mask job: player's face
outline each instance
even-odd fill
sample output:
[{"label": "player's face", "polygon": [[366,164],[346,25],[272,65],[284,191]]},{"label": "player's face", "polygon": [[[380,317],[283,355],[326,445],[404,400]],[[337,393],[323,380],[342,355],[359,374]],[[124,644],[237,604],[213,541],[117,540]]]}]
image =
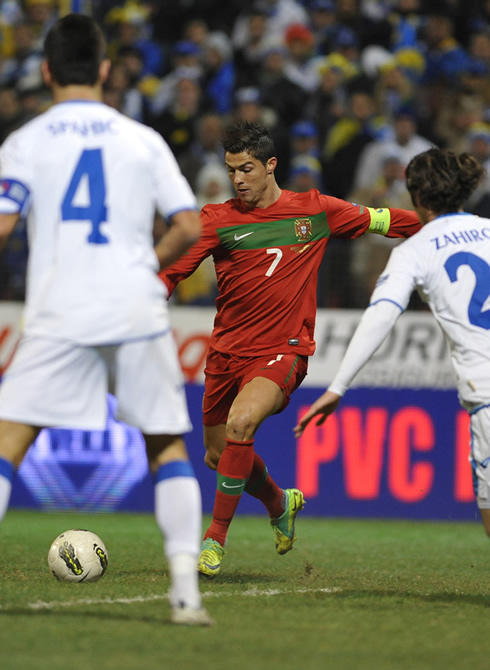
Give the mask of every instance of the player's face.
[{"label": "player's face", "polygon": [[274,173],[273,175],[276,159],[272,157],[265,165],[257,159],[246,152],[237,154],[225,153],[225,164],[232,184],[238,196],[246,206],[250,208],[265,206],[269,204],[269,195],[275,184]]}]

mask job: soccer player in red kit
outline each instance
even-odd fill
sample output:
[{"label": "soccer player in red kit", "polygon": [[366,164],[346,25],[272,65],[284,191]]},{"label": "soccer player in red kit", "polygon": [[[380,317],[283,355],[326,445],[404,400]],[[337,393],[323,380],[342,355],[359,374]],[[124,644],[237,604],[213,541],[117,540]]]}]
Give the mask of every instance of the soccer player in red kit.
[{"label": "soccer player in red kit", "polygon": [[207,205],[202,210],[203,235],[186,255],[161,274],[170,294],[178,282],[191,274],[207,256],[213,255],[218,285],[217,312],[206,362],[203,416],[206,465],[217,470],[217,485],[212,522],[205,534],[198,567],[200,573],[212,578],[219,573],[228,529],[243,491],[261,500],[269,513],[279,555],[287,553],[295,541],[295,518],[304,503],[303,493],[296,489],[281,489],[270,476],[262,459],[254,450],[254,435],[264,420],[287,407],[291,393],[302,383],[307,371],[307,360],[315,351],[314,334],[318,269],[330,237],[353,239],[367,232],[394,237],[409,237],[421,228],[415,212],[397,209],[374,209],[321,194],[316,189],[301,193],[282,190],[273,176],[277,163],[273,142],[267,130],[259,124],[243,121],[226,130],[223,139],[226,167],[238,197],[221,204]]}]

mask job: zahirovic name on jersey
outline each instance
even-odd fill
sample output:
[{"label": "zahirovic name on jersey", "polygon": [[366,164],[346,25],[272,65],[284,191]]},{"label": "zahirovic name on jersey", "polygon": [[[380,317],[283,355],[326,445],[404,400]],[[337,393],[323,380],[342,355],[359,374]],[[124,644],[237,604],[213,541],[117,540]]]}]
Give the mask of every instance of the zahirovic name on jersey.
[{"label": "zahirovic name on jersey", "polygon": [[486,240],[484,239],[490,240],[490,228],[483,228],[479,230],[472,229],[468,230],[461,230],[457,231],[430,239],[430,241],[434,243],[437,250],[446,248],[451,245],[457,245],[476,242]]}]

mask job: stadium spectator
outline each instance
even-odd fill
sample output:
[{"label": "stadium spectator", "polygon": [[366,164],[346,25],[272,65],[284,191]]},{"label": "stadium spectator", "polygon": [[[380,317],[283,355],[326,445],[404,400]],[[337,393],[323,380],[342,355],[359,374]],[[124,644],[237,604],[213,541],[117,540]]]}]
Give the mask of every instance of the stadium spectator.
[{"label": "stadium spectator", "polygon": [[225,33],[218,31],[209,34],[203,46],[203,88],[215,112],[222,115],[228,114],[231,110],[233,105],[233,97],[235,86],[235,68],[233,60],[233,52],[230,40]]},{"label": "stadium spectator", "polygon": [[381,65],[378,69],[375,77],[374,94],[377,109],[382,111],[391,122],[394,118],[397,110],[403,107],[411,107],[415,112],[417,108],[416,93],[417,87],[412,79],[406,72],[395,54],[390,60]]},{"label": "stadium spectator", "polygon": [[306,120],[296,122],[291,128],[290,133],[291,159],[292,160],[299,155],[310,155],[315,157],[319,156],[320,152],[318,130],[313,122]]},{"label": "stadium spectator", "polygon": [[164,53],[162,47],[149,35],[148,10],[144,5],[128,0],[122,7],[114,7],[106,16],[107,27],[115,27],[115,35],[108,45],[108,54],[112,62],[118,59],[120,48],[131,46],[139,49],[143,58],[143,66],[142,75],[162,76],[164,64]]},{"label": "stadium spectator", "polygon": [[302,116],[306,100],[303,89],[292,80],[287,73],[287,53],[283,44],[273,40],[266,45],[261,65],[256,74],[257,84],[261,96],[262,104],[276,113],[277,119],[286,129]]},{"label": "stadium spectator", "polygon": [[327,136],[332,127],[346,112],[346,108],[348,95],[347,90],[347,83],[350,78],[356,76],[357,72],[344,57],[339,54],[331,54],[315,62],[319,77],[319,82],[316,88],[304,104],[304,116],[312,121],[318,129],[320,146],[324,147]]},{"label": "stadium spectator", "polygon": [[490,21],[487,26],[479,31],[472,34],[469,42],[468,51],[471,57],[486,68],[487,73],[490,72]]},{"label": "stadium spectator", "polygon": [[397,109],[394,115],[393,132],[393,137],[382,138],[371,142],[365,147],[360,155],[356,168],[353,185],[354,191],[371,189],[380,176],[382,165],[387,154],[392,154],[399,157],[403,168],[407,166],[411,159],[417,154],[427,150],[433,146],[431,142],[417,134],[417,122],[414,109],[410,106],[403,106]]},{"label": "stadium spectator", "polygon": [[454,32],[455,27],[451,5],[442,1],[431,8],[429,4],[422,35],[425,48],[426,67],[424,75],[424,85],[437,87],[451,82],[455,82],[466,69],[469,62],[469,55],[455,37]]},{"label": "stadium spectator", "polygon": [[224,153],[221,141],[223,129],[223,117],[213,112],[209,112],[202,115],[197,119],[195,129],[195,137],[188,149],[179,156],[179,164],[184,175],[190,183],[191,187],[195,190],[197,186],[196,180],[198,174],[205,165],[217,163],[222,164],[224,157]]},{"label": "stadium spectator", "polygon": [[[309,16],[307,10],[301,3],[296,0],[259,0],[256,4],[265,12],[267,17],[266,38],[272,38],[282,40],[288,27],[293,24],[301,24],[307,26],[309,21]],[[235,49],[241,48],[246,43],[248,28],[248,8],[237,16],[232,29],[232,41]]]},{"label": "stadium spectator", "polygon": [[341,26],[334,37],[332,47],[332,52],[342,55],[347,61],[356,66],[359,67],[361,48],[359,39],[355,31],[349,27]]},{"label": "stadium spectator", "polygon": [[28,76],[37,76],[40,86],[42,83],[40,70],[40,66],[42,59],[42,49],[37,44],[33,25],[29,21],[22,20],[15,24],[12,29],[12,34],[14,45],[10,57],[5,59],[1,66],[0,75],[0,83],[7,85],[15,85],[20,78]]},{"label": "stadium spectator", "polygon": [[322,167],[320,162],[313,154],[299,154],[292,157],[290,164],[289,174],[286,188],[291,191],[299,193],[309,192],[312,189],[317,189],[324,194],[325,190],[322,175]]},{"label": "stadium spectator", "polygon": [[58,16],[58,5],[57,0],[24,0],[23,7],[25,20],[31,25],[34,32],[34,43],[36,48],[42,51],[44,39],[49,29],[54,23]]},{"label": "stadium spectator", "polygon": [[460,153],[466,149],[467,135],[469,130],[474,124],[484,122],[485,105],[483,100],[478,96],[466,94],[459,90],[449,89],[443,95],[443,103],[440,111],[436,118],[433,126],[436,137],[440,138],[440,142],[442,146],[455,152]]},{"label": "stadium spectator", "polygon": [[[242,42],[231,42],[234,49],[234,59],[236,70],[236,87],[240,88],[258,85],[258,80],[257,73],[262,64],[262,60],[265,54],[268,42],[267,35],[267,12],[263,5],[259,3],[253,3],[247,12],[246,23],[246,29],[244,33]],[[282,39],[277,42],[282,45]]]},{"label": "stadium spectator", "polygon": [[202,59],[202,47],[189,40],[179,40],[172,48],[171,68],[164,77],[160,79],[154,88],[149,107],[150,116],[156,116],[165,112],[168,107],[175,99],[175,92],[178,81],[183,72],[192,73],[193,78],[201,79],[203,74]]},{"label": "stadium spectator", "polygon": [[128,117],[141,122],[144,117],[144,102],[142,94],[134,84],[132,80],[131,73],[124,61],[118,59],[112,66],[108,77],[104,87],[104,101]]},{"label": "stadium spectator", "polygon": [[270,110],[263,108],[260,92],[257,87],[244,87],[235,91],[234,99],[234,108],[230,119],[231,122],[241,120],[260,121],[269,127],[275,124],[277,121],[276,115]]},{"label": "stadium spectator", "polygon": [[314,47],[314,51],[316,55],[328,55],[332,50],[333,40],[338,28],[336,13],[336,6],[334,0],[313,0],[309,5],[309,10],[310,18],[309,27],[313,35]]},{"label": "stadium spectator", "polygon": [[175,72],[175,83],[174,98],[167,108],[159,115],[151,115],[148,120],[149,124],[163,136],[178,159],[189,149],[195,138],[195,127],[197,121],[203,113],[210,108],[201,85],[200,73],[193,68],[181,68]]},{"label": "stadium spectator", "polygon": [[190,20],[184,26],[182,38],[185,41],[190,42],[196,45],[202,53],[206,41],[210,32],[208,23],[202,19],[195,18]]},{"label": "stadium spectator", "polygon": [[345,198],[351,189],[359,158],[364,148],[375,139],[387,137],[387,126],[385,118],[377,114],[374,98],[369,86],[362,82],[358,83],[354,79],[347,103],[347,113],[336,121],[328,133],[322,153],[322,161],[324,165],[325,182],[328,190],[336,197]]},{"label": "stadium spectator", "polygon": [[421,15],[421,0],[395,0],[392,6],[389,16],[389,20],[392,25],[392,31],[390,37],[390,47],[392,51],[396,53],[399,49],[412,48],[416,48],[418,44],[423,23],[423,19]]},{"label": "stadium spectator", "polygon": [[305,92],[309,94],[315,89],[318,83],[318,73],[312,61],[314,55],[314,38],[313,34],[309,28],[301,24],[292,24],[287,29],[284,36],[284,43],[286,47],[286,61],[284,70],[287,77]]}]

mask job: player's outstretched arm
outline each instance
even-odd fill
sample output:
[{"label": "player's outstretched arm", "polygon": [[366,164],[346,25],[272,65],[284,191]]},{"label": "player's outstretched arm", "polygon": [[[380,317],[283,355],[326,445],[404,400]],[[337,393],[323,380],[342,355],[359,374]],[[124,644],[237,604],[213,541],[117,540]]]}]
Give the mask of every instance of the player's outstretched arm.
[{"label": "player's outstretched arm", "polygon": [[164,234],[154,248],[160,264],[160,270],[165,269],[184,254],[199,238],[201,233],[201,221],[198,212],[193,210],[184,210],[173,215],[171,221],[171,225]]},{"label": "player's outstretched arm", "polygon": [[331,391],[328,390],[318,398],[294,428],[295,437],[300,437],[307,425],[314,417],[319,416],[316,425],[322,425],[327,417],[335,411],[341,400],[341,396]]}]

